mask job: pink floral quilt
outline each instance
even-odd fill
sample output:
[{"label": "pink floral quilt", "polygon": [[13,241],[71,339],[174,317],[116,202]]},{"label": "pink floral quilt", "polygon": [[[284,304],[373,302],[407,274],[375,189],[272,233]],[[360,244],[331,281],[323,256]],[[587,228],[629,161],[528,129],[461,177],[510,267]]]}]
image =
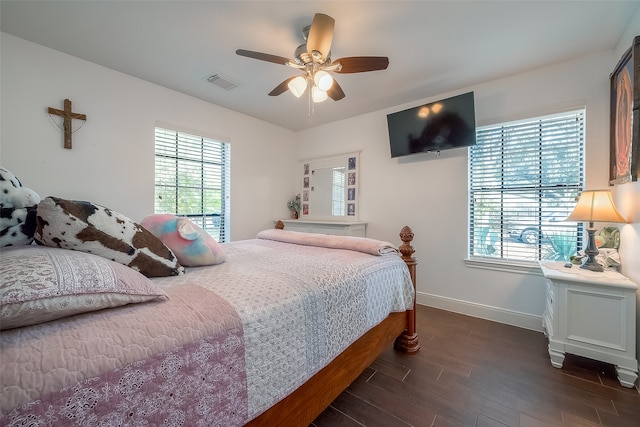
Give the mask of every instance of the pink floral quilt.
[{"label": "pink floral quilt", "polygon": [[152,280],[169,295],[168,301],[152,301],[78,315],[45,323],[0,332],[0,425],[85,426],[241,426],[289,394],[317,372],[354,341],[393,311],[403,311],[412,307],[414,295],[410,277],[404,262],[395,254],[376,256],[358,252],[297,245],[269,240],[258,239],[224,244],[228,260],[219,265],[187,269],[186,275]]}]

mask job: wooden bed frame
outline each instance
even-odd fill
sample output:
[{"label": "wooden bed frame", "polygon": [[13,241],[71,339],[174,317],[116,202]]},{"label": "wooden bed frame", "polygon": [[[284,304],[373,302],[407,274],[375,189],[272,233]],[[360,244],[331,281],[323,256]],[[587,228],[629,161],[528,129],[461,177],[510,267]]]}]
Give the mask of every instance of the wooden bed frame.
[{"label": "wooden bed frame", "polygon": [[[247,424],[247,426],[272,426],[281,425],[306,427],[332,403],[379,355],[393,341],[395,350],[414,355],[419,349],[419,345],[415,325],[415,297],[413,310],[391,314],[379,324],[353,343],[324,368],[284,399]],[[411,245],[414,235],[411,229],[406,226],[400,231],[400,237],[403,243],[399,248],[402,257],[408,266],[415,292],[417,260],[412,256],[415,251]],[[284,229],[284,224],[279,220],[275,228]]]}]

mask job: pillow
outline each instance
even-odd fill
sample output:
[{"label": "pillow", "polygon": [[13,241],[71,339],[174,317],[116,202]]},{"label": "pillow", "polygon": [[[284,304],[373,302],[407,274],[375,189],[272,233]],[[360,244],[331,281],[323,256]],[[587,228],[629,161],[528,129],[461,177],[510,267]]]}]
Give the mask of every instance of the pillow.
[{"label": "pillow", "polygon": [[36,206],[21,208],[8,208],[0,207],[0,247],[25,245],[29,245],[33,242],[36,225]]},{"label": "pillow", "polygon": [[38,204],[37,210],[35,239],[43,245],[75,250],[95,254],[133,268],[148,277],[156,277],[183,274],[184,270],[171,250],[152,234],[141,226],[125,216],[100,205],[84,201],[75,201],[52,197],[47,197]]},{"label": "pillow", "polygon": [[596,234],[595,239],[597,248],[619,248],[620,242],[620,233],[617,227],[605,227]]},{"label": "pillow", "polygon": [[224,262],[226,255],[221,245],[210,235],[204,230],[188,218],[176,216],[172,214],[153,214],[146,217],[141,221],[141,225],[157,237],[167,246],[171,249],[178,259],[181,264],[185,266],[199,266],[217,264]]},{"label": "pillow", "polygon": [[33,245],[3,249],[0,258],[0,275],[2,282],[0,289],[0,329],[8,329],[41,323],[81,313],[151,300],[158,298],[167,299],[167,294],[142,274],[122,265],[95,255],[63,249]]},{"label": "pillow", "polygon": [[0,166],[0,247],[22,245],[28,245],[33,242],[36,223],[35,217],[36,209],[35,207],[40,200],[39,195],[32,190],[23,186],[20,180],[6,168]]}]

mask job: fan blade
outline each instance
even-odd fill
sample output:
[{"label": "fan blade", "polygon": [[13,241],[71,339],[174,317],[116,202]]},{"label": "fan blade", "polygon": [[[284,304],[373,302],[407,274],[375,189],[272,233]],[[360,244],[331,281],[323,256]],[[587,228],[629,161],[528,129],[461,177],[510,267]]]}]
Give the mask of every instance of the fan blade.
[{"label": "fan blade", "polygon": [[386,69],[389,65],[389,61],[388,57],[361,56],[357,57],[347,57],[338,59],[333,61],[333,65],[340,63],[343,67],[338,71],[336,68],[335,72],[344,74],[349,73],[356,73],[373,71]]},{"label": "fan blade", "polygon": [[241,49],[236,50],[237,55],[260,60],[274,63],[278,64],[285,65],[289,62],[289,59],[284,57],[258,52]]},{"label": "fan blade", "polygon": [[319,52],[321,56],[321,60],[324,60],[329,54],[331,47],[335,24],[335,20],[331,17],[327,15],[319,13],[315,13],[307,39],[307,53],[312,56],[314,51]]},{"label": "fan blade", "polygon": [[345,94],[340,86],[336,80],[334,79],[333,83],[331,87],[327,92],[328,96],[335,101],[342,100],[345,96]]},{"label": "fan blade", "polygon": [[271,96],[277,96],[283,93],[288,90],[288,83],[292,80],[298,76],[294,76],[287,79],[281,83],[271,91],[268,95]]}]

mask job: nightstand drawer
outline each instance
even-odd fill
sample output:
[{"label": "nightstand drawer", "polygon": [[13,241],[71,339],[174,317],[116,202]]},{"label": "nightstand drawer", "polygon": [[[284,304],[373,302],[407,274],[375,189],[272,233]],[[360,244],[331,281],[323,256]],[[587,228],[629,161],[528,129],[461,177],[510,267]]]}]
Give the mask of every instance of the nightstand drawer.
[{"label": "nightstand drawer", "polygon": [[[582,345],[596,349],[609,349],[624,352],[628,352],[630,343],[627,338],[629,327],[626,323],[629,318],[628,300],[623,291],[594,288],[588,286],[570,285],[566,289],[566,313],[564,317],[566,322],[564,326],[567,341],[578,345]],[[635,345],[633,351],[635,354]]]},{"label": "nightstand drawer", "polygon": [[620,383],[627,387],[633,387],[637,378],[638,366],[636,356],[636,298],[637,286],[619,273],[607,271],[598,273],[578,268],[564,268],[562,263],[539,264],[545,277],[545,311],[543,315],[543,323],[549,342],[548,349],[552,365],[561,369],[566,352],[605,362],[615,365]]}]

